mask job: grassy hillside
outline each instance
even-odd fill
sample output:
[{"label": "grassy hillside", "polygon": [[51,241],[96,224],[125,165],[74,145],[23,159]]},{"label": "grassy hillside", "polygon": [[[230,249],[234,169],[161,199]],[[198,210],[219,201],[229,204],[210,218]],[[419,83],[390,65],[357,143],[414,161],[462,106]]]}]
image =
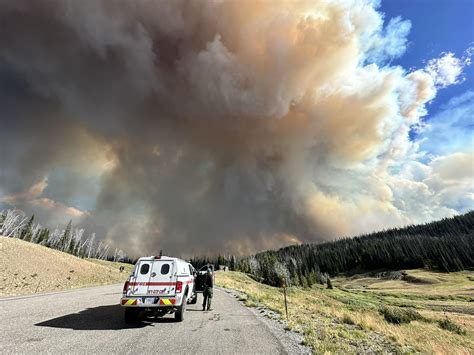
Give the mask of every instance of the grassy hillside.
[{"label": "grassy hillside", "polygon": [[[123,282],[131,271],[132,265],[90,259],[86,260],[36,244],[13,238],[0,237],[0,296],[6,296],[30,294],[90,286]],[[119,269],[122,264],[126,270],[120,274]]]},{"label": "grassy hillside", "polygon": [[[308,288],[292,287],[288,289],[289,327],[305,334],[305,342],[318,353],[329,352],[385,352],[389,351],[435,353],[474,353],[474,271],[465,271],[447,274],[430,272],[419,269],[402,272],[382,273],[376,276],[360,275],[333,279],[333,290],[318,285]],[[284,306],[282,289],[258,283],[245,274],[237,272],[218,272],[216,276],[216,283],[221,286],[246,293],[245,301],[248,306],[263,305],[278,312],[284,317]]]}]

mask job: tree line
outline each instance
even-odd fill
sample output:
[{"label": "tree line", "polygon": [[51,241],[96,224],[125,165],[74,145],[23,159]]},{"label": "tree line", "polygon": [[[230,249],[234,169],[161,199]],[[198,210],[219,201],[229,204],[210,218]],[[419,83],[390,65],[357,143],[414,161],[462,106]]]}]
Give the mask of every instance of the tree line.
[{"label": "tree line", "polygon": [[26,241],[39,244],[54,249],[74,255],[83,258],[93,258],[103,260],[122,262],[132,262],[125,252],[116,248],[113,253],[109,246],[101,241],[97,241],[95,233],[91,233],[89,236],[85,237],[83,228],[74,228],[70,220],[64,229],[57,227],[53,230],[43,227],[39,223],[35,223],[35,218],[33,214],[30,218],[21,211],[16,209],[10,209],[5,211],[0,211],[0,236],[17,238]]},{"label": "tree line", "polygon": [[[248,256],[221,255],[216,258],[207,258],[194,257],[191,261],[196,268],[213,263],[216,267],[225,266],[232,270],[248,273],[257,280],[274,286],[293,285],[306,287],[318,283],[326,283],[330,277],[341,273],[350,274],[382,270],[396,270],[426,267],[435,270],[447,272],[474,268],[474,210],[465,214],[425,224],[391,229],[350,238],[346,238],[320,244],[307,244],[288,246],[275,251],[271,250]],[[0,212],[0,235],[17,238],[42,245],[80,257],[134,263],[122,250],[117,249],[112,253],[109,246],[96,239],[95,232],[85,238],[84,229],[74,228],[71,221],[63,228],[57,227],[52,231],[35,222],[34,216],[28,217],[21,211],[14,209]]]},{"label": "tree line", "polygon": [[474,267],[474,210],[465,214],[425,224],[391,229],[350,238],[346,238],[320,244],[306,244],[289,246],[275,251],[266,251],[250,256],[239,257],[233,256],[220,256],[216,259],[194,258],[193,263],[198,266],[208,263],[227,266],[232,270],[248,273],[258,280],[274,286],[288,285],[309,286],[316,283],[325,283],[331,275],[369,272],[379,270],[395,270],[419,268],[423,267],[445,272],[458,271]]}]

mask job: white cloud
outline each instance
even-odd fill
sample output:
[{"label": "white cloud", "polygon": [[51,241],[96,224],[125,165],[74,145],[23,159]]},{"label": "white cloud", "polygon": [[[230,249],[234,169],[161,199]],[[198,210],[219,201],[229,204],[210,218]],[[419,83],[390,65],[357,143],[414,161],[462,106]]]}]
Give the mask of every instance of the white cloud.
[{"label": "white cloud", "polygon": [[474,174],[473,169],[474,171],[474,152],[472,151],[465,153],[460,153],[460,152],[449,155],[436,158],[430,164],[433,169],[433,173],[439,175],[440,178],[447,182],[452,181],[460,181],[472,178]]},{"label": "white cloud", "polygon": [[474,208],[474,161],[473,152],[460,153],[439,157],[426,164],[415,162],[408,165],[401,174],[390,176],[389,183],[394,195],[393,205],[405,216],[409,217],[412,222],[426,222],[435,218],[437,219],[469,211]]},{"label": "white cloud", "polygon": [[424,70],[431,75],[436,86],[440,88],[444,88],[450,85],[458,84],[464,81],[466,79],[462,76],[463,68],[471,64],[471,50],[468,48],[464,57],[458,58],[451,52],[443,53],[440,57],[429,60]]}]

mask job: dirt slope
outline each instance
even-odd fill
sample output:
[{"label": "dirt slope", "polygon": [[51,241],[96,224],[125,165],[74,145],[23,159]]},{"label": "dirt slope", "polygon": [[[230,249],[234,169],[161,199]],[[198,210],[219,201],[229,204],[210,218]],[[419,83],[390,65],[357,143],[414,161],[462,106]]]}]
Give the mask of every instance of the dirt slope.
[{"label": "dirt slope", "polygon": [[[47,292],[88,286],[109,284],[123,282],[130,273],[132,265],[107,262],[96,262],[79,258],[68,254],[39,245],[12,238],[0,237],[0,296],[8,296]],[[120,273],[119,269],[120,265],[125,265],[125,271]]]}]

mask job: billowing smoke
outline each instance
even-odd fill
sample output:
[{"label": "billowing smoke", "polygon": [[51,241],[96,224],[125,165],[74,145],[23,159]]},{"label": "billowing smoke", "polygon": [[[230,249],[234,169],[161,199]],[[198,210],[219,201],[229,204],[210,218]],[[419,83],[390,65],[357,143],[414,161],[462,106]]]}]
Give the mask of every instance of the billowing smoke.
[{"label": "billowing smoke", "polygon": [[[53,224],[71,218],[129,253],[150,254],[162,248],[169,253],[185,255],[223,252],[244,253],[300,242],[314,242],[391,226],[425,221],[458,213],[472,207],[472,170],[457,176],[452,166],[473,158],[470,151],[453,152],[451,156],[424,158],[419,142],[409,141],[409,129],[424,129],[421,119],[426,113],[425,104],[434,98],[438,88],[458,82],[468,58],[458,59],[449,53],[423,69],[409,71],[386,64],[404,52],[411,23],[394,18],[385,25],[374,1],[343,0],[291,1],[176,1],[55,0],[45,1],[5,0],[0,2],[0,204],[19,207]],[[442,175],[449,166],[449,178]]]}]

